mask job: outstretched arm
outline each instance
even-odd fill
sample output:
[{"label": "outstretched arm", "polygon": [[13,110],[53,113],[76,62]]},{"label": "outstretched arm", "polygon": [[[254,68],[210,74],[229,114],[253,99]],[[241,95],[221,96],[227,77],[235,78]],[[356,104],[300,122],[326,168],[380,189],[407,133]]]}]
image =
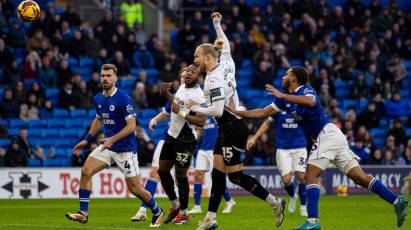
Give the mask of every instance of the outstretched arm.
[{"label": "outstretched arm", "polygon": [[206,107],[202,107],[198,104],[191,103],[189,106],[191,111],[202,114],[202,115],[214,117],[220,117],[223,115],[224,109],[224,100],[217,100],[219,101],[214,101],[211,105],[211,106]]},{"label": "outstretched arm", "polygon": [[301,96],[295,95],[291,95],[282,93],[272,86],[268,84],[266,86],[266,90],[270,92],[269,93],[277,98],[282,99],[291,103],[292,103],[307,107],[314,107],[316,103],[316,98],[315,96],[310,94],[304,95],[299,95]]},{"label": "outstretched arm", "polygon": [[217,37],[217,38],[222,39],[224,43],[223,46],[222,50],[228,52],[230,52],[230,46],[229,41],[224,32],[221,26],[221,22],[222,16],[219,12],[215,12],[211,14],[212,20],[213,18],[213,24],[216,31]]},{"label": "outstretched arm", "polygon": [[254,136],[253,136],[247,141],[247,145],[246,146],[247,150],[250,150],[255,144],[260,137],[265,133],[266,133],[270,126],[270,125],[272,122],[273,121],[271,117],[268,117],[264,122],[259,128]]},{"label": "outstretched arm", "polygon": [[246,111],[237,111],[235,108],[227,106],[226,107],[229,111],[235,114],[244,118],[257,118],[257,119],[261,118],[265,118],[269,117],[269,116],[277,113],[277,112],[273,107],[272,105],[269,105],[264,108],[257,109]]}]

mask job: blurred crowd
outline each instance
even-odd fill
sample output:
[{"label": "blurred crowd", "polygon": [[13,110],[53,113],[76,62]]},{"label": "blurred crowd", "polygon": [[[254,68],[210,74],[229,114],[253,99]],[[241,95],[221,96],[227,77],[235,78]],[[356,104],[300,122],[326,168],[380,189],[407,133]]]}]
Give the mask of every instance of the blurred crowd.
[{"label": "blurred crowd", "polygon": [[[176,36],[176,48],[166,47],[156,34],[147,35],[142,28],[143,14],[137,7],[138,1],[132,0],[126,1],[117,7],[121,11],[116,18],[110,10],[105,12],[100,22],[93,27],[81,19],[72,6],[68,5],[62,14],[57,14],[52,4],[42,11],[39,20],[29,26],[16,19],[12,0],[0,0],[0,27],[8,29],[0,31],[0,67],[3,76],[1,80],[3,94],[0,106],[0,119],[20,118],[24,120],[49,118],[54,107],[70,109],[78,108],[93,109],[93,96],[100,90],[99,69],[103,63],[115,63],[120,78],[134,81],[130,94],[138,110],[163,107],[164,101],[158,89],[162,81],[173,82],[173,91],[179,87],[177,75],[179,69],[192,61],[195,46],[204,42],[213,42],[215,37],[209,15],[215,9],[223,14],[223,27],[229,38],[232,54],[238,68],[247,60],[251,60],[254,68],[252,88],[263,89],[265,84],[272,84],[282,76],[278,74],[292,65],[292,60],[300,60],[310,72],[311,83],[317,91],[325,109],[332,119],[344,132],[355,153],[361,157],[364,164],[394,165],[411,164],[411,140],[406,135],[405,129],[411,127],[411,119],[408,104],[411,94],[410,89],[402,86],[407,73],[403,60],[411,59],[411,14],[402,11],[393,0],[387,7],[382,7],[377,0],[373,0],[368,7],[355,0],[348,0],[348,6],[331,8],[324,0],[313,1],[301,0],[298,5],[292,0],[283,1],[275,0],[266,6],[257,5],[249,6],[243,1],[220,0],[217,4],[213,0],[197,1],[182,1],[182,7],[199,7],[208,11],[190,11],[186,13],[184,22]],[[255,148],[247,154],[245,164],[255,164],[255,158],[263,159],[261,164],[270,165],[275,164],[275,150],[274,129],[260,138]],[[139,144],[140,164],[145,165],[150,163],[154,144],[145,130],[139,126],[136,131]],[[53,157],[53,150],[24,150],[24,143],[29,143],[26,136],[25,141],[16,141],[19,137],[14,138],[8,150],[0,149],[0,156],[4,156],[5,152],[23,150],[27,159],[31,157],[42,158]],[[350,92],[342,98],[368,101],[362,112],[354,108],[342,109],[337,82],[345,82]],[[382,148],[377,148],[370,133],[371,129],[380,127],[380,119],[388,119],[386,142]],[[87,76],[73,70],[69,59],[79,60],[84,57],[92,58],[92,72]],[[59,88],[58,102],[47,99],[45,93],[47,88]],[[160,72],[153,81],[147,73],[148,69],[155,69]],[[249,126],[254,134],[261,121],[249,121]],[[84,156],[73,156],[73,165],[80,166]],[[129,9],[138,11],[140,16],[130,18]],[[7,136],[7,128],[1,127],[2,133]],[[24,52],[23,58],[18,54],[20,49]],[[132,69],[140,69],[133,73]]]}]

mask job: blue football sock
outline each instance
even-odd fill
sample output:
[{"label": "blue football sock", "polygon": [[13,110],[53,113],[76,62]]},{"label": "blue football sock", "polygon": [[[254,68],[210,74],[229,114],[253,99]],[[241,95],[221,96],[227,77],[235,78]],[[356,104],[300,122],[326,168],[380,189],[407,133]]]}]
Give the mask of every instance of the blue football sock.
[{"label": "blue football sock", "polygon": [[313,218],[318,219],[318,204],[320,196],[320,186],[316,184],[311,184],[306,186],[307,200],[308,201],[307,204],[308,218]]},{"label": "blue football sock", "polygon": [[298,192],[300,199],[300,204],[302,205],[306,205],[307,203],[307,198],[306,187],[305,183],[300,183],[299,185]]},{"label": "blue football sock", "polygon": [[370,190],[377,194],[386,201],[390,203],[392,205],[397,198],[397,195],[389,190],[388,188],[381,183],[381,181],[375,178],[373,178],[370,183],[368,187]]},{"label": "blue football sock", "polygon": [[294,197],[295,193],[295,190],[294,185],[292,182],[290,183],[284,187],[290,197]]},{"label": "blue football sock", "polygon": [[88,213],[88,208],[89,200],[91,192],[91,191],[84,189],[79,189],[79,193],[80,209],[81,212]]},{"label": "blue football sock", "polygon": [[146,203],[147,207],[149,207],[151,210],[153,214],[154,215],[156,216],[160,214],[161,211],[159,207],[153,197],[151,197],[149,201]]},{"label": "blue football sock", "polygon": [[[145,186],[145,190],[147,190],[150,194],[153,198],[155,193],[155,192],[157,188],[157,185],[158,181],[156,179],[152,178],[148,178],[148,179]],[[141,207],[146,208],[147,208],[147,205],[143,202],[141,202]]]},{"label": "blue football sock", "polygon": [[195,183],[194,186],[194,197],[195,205],[200,205],[201,203],[202,187],[202,183]]},{"label": "blue football sock", "polygon": [[231,195],[226,187],[224,194],[223,195],[223,196],[225,200],[226,201],[230,201],[232,199]]}]

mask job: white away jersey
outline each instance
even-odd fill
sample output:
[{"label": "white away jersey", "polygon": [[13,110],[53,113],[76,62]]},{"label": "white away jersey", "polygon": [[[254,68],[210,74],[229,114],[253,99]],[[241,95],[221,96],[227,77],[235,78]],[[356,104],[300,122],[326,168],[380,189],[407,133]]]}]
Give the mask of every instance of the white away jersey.
[{"label": "white away jersey", "polygon": [[[192,141],[197,139],[197,134],[195,130],[195,125],[189,122],[179,115],[172,112],[171,115],[170,128],[169,126],[168,134],[174,138],[184,141]],[[205,99],[204,94],[200,87],[196,86],[192,88],[186,88],[184,83],[179,88],[174,96],[174,101],[180,105],[180,109],[185,112],[190,113],[191,116],[196,114],[188,109],[188,104],[190,100],[197,104],[203,104],[206,102]]]},{"label": "white away jersey", "polygon": [[[235,107],[239,107],[239,100],[238,95],[236,90],[235,71],[235,64],[229,52],[223,51],[220,56],[219,63],[215,68],[208,72],[205,80],[204,87],[204,92],[208,106],[212,105],[215,101],[224,100],[224,104],[226,105],[230,104],[230,100],[234,102]],[[238,117],[228,111],[229,110],[224,109],[224,112],[221,118],[216,118],[219,124],[224,123],[233,118],[238,119]]]}]

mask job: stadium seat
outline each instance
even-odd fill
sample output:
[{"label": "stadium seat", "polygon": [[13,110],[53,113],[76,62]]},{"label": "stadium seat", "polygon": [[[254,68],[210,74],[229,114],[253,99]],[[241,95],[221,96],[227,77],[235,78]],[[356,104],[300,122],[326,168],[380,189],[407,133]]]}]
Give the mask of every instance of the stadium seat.
[{"label": "stadium seat", "polygon": [[344,109],[348,109],[352,107],[355,109],[356,109],[357,103],[357,101],[355,100],[350,99],[346,99],[342,101],[342,105]]},{"label": "stadium seat", "polygon": [[337,88],[336,86],[336,95],[337,99],[343,99],[347,97],[349,93],[349,92],[348,88]]},{"label": "stadium seat", "polygon": [[3,119],[0,119],[0,125],[2,125],[6,127],[9,125],[7,120]]},{"label": "stadium seat", "polygon": [[68,59],[68,63],[71,67],[72,66],[78,65],[78,60],[77,59],[73,57],[69,57]]},{"label": "stadium seat", "polygon": [[406,134],[408,138],[411,138],[411,128],[406,128]]},{"label": "stadium seat", "polygon": [[58,158],[54,158],[56,159],[45,159],[44,162],[44,166],[47,167],[54,166],[56,167],[61,166],[61,160]]},{"label": "stadium seat", "polygon": [[255,156],[253,156],[253,161],[254,165],[259,166],[261,166],[265,164],[264,161],[265,160],[261,157]]},{"label": "stadium seat", "polygon": [[9,139],[0,139],[0,147],[6,148],[11,144],[11,140]]},{"label": "stadium seat", "polygon": [[88,117],[87,110],[83,109],[73,109],[75,110],[71,110],[70,113],[70,117],[73,118],[84,118]]},{"label": "stadium seat", "polygon": [[47,127],[51,128],[55,128],[59,127],[60,128],[65,127],[64,121],[66,120],[58,119],[50,119],[48,120],[47,121]]},{"label": "stadium seat", "polygon": [[385,137],[381,136],[379,136],[374,138],[373,139],[373,140],[375,144],[377,147],[378,148],[380,149],[384,146],[385,142]]},{"label": "stadium seat", "polygon": [[67,150],[63,148],[56,148],[55,151],[55,156],[58,157],[67,157]]},{"label": "stadium seat", "polygon": [[54,146],[55,139],[51,138],[43,138],[41,139],[34,139],[30,141],[33,148],[34,147],[39,146],[43,148],[48,148]]},{"label": "stadium seat", "polygon": [[358,105],[357,106],[359,110],[358,112],[364,111],[367,107],[368,105],[368,100],[366,99],[361,99],[358,101]]},{"label": "stadium seat", "polygon": [[43,128],[29,128],[28,131],[29,140],[33,138],[38,138],[42,137],[42,132]]},{"label": "stadium seat", "polygon": [[46,138],[51,138],[51,137],[55,138],[60,137],[60,129],[54,128],[45,128],[47,129],[42,129],[41,132],[41,137]]},{"label": "stadium seat", "polygon": [[46,91],[46,98],[49,98],[58,96],[58,95],[60,91],[60,89],[56,88],[47,88]]},{"label": "stadium seat", "polygon": [[68,128],[66,129],[60,129],[59,132],[59,136],[63,138],[81,138],[81,137],[83,134],[83,130],[79,129],[81,130],[75,128],[73,129],[74,128],[68,129]]},{"label": "stadium seat", "polygon": [[177,41],[177,37],[179,30],[177,29],[173,29],[169,31],[169,36],[171,43],[171,47],[174,52],[179,52],[180,50],[180,49],[179,45]]},{"label": "stadium seat", "polygon": [[247,69],[246,70],[242,69],[236,72],[238,76],[238,79],[251,78],[252,78],[253,74],[253,71],[251,71]]},{"label": "stadium seat", "polygon": [[379,122],[379,127],[383,129],[387,129],[389,125],[388,120],[385,118],[381,118]]},{"label": "stadium seat", "polygon": [[82,66],[92,66],[93,62],[93,59],[90,57],[80,57],[79,61],[79,65]]},{"label": "stadium seat", "polygon": [[69,158],[60,158],[60,165],[63,167],[67,167],[71,165],[71,159]]},{"label": "stadium seat", "polygon": [[8,131],[9,135],[13,136],[17,136],[19,133],[20,129],[18,128],[8,128]]},{"label": "stadium seat", "polygon": [[57,118],[65,118],[69,117],[69,111],[66,109],[53,109],[53,113],[52,111],[54,117]]},{"label": "stadium seat", "polygon": [[42,164],[41,160],[37,159],[30,158],[29,161],[29,166],[32,167],[41,167],[42,165]]},{"label": "stadium seat", "polygon": [[134,88],[134,84],[135,80],[133,79],[121,79],[120,82],[119,87],[123,89],[128,89],[126,88],[131,89],[129,88],[133,89]]},{"label": "stadium seat", "polygon": [[240,79],[239,79],[236,81],[237,85],[237,87],[250,87],[252,82],[252,79],[250,78],[242,78]]},{"label": "stadium seat", "polygon": [[303,66],[304,64],[302,60],[295,59],[291,59],[289,63],[290,63],[291,66]]},{"label": "stadium seat", "polygon": [[150,118],[150,119],[157,115],[158,114],[158,110],[152,109],[143,109],[141,112],[141,118]]},{"label": "stadium seat", "polygon": [[38,119],[34,120],[29,120],[28,122],[28,126],[31,130],[31,128],[35,128],[46,127],[46,122],[43,120]]},{"label": "stadium seat", "polygon": [[27,125],[27,124],[24,120],[18,119],[10,119],[9,122],[9,127],[12,128],[17,128],[26,127]]},{"label": "stadium seat", "polygon": [[246,69],[253,68],[253,64],[251,60],[247,59],[244,59],[242,64],[240,70],[242,69]]},{"label": "stadium seat", "polygon": [[370,134],[374,137],[372,138],[376,137],[381,136],[385,137],[386,133],[384,129],[374,128],[370,130]]}]

